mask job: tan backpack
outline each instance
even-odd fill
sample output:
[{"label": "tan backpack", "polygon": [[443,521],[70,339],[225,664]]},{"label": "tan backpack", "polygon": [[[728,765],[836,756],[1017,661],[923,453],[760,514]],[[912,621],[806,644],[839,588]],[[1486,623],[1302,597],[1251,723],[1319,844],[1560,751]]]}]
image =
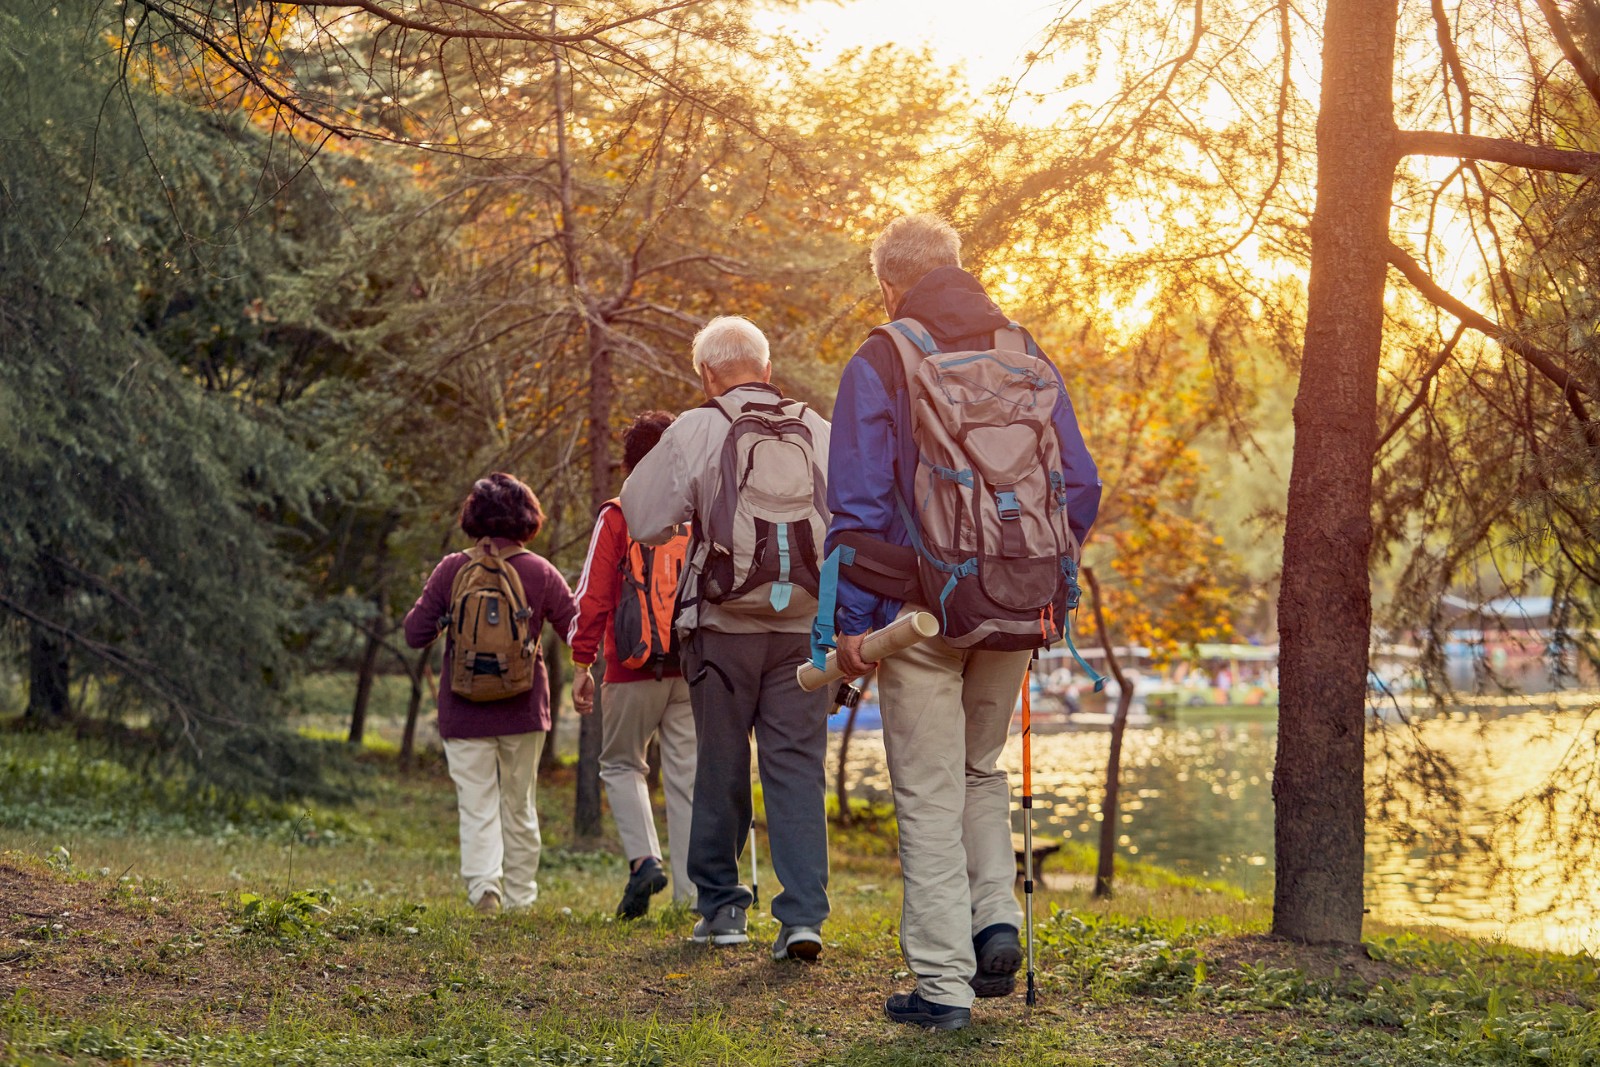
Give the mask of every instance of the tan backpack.
[{"label": "tan backpack", "polygon": [[1079,544],[1070,529],[1060,444],[1051,417],[1064,388],[1054,369],[1031,348],[1016,323],[997,331],[992,349],[942,352],[926,329],[913,319],[900,319],[876,330],[894,343],[905,370],[918,457],[913,500],[896,499],[917,551],[924,603],[940,617],[946,642],[957,648],[1016,650],[1044,647],[1068,635],[1068,613],[1078,605]]},{"label": "tan backpack", "polygon": [[450,633],[451,657],[448,680],[453,694],[472,702],[496,701],[531,691],[534,683],[537,647],[523,585],[510,560],[529,551],[522,547],[500,553],[487,537],[467,552],[468,561],[453,578],[447,627]]}]

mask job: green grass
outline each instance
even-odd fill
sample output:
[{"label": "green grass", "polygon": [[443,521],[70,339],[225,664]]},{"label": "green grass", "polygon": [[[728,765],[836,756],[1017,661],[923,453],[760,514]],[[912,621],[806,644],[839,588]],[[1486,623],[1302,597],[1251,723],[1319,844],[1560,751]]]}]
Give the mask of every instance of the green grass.
[{"label": "green grass", "polygon": [[[882,998],[911,984],[897,947],[899,892],[892,811],[864,808],[832,837],[834,910],[819,965],[773,964],[765,954],[776,924],[756,914],[750,945],[714,951],[687,942],[692,915],[659,905],[640,923],[620,924],[610,915],[625,869],[613,852],[578,848],[570,832],[571,775],[540,783],[539,805],[546,846],[539,903],[528,912],[485,922],[467,907],[457,880],[454,793],[436,763],[405,776],[379,757],[358,800],[343,808],[236,805],[133,773],[105,755],[65,739],[4,733],[0,746],[0,1064],[606,1064],[1055,1065],[1600,1064],[1600,980],[1595,961],[1401,933],[1373,938],[1366,951],[1295,946],[1265,937],[1265,907],[1234,890],[1141,865],[1123,865],[1114,901],[1088,900],[1093,851],[1069,846],[1048,862],[1058,887],[1039,894],[1036,944],[1040,1006],[1030,1011],[1019,998],[980,1002],[969,1030],[927,1035],[882,1021]],[[764,866],[763,897],[778,885]]]}]

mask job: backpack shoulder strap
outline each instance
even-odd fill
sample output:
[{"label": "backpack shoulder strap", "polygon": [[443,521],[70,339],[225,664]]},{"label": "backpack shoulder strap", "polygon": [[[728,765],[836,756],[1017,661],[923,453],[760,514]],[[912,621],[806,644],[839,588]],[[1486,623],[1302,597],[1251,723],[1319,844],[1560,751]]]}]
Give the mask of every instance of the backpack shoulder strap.
[{"label": "backpack shoulder strap", "polygon": [[702,408],[713,409],[721,413],[730,423],[734,421],[738,413],[736,406],[726,401],[723,396],[710,398],[704,403],[698,406]]},{"label": "backpack shoulder strap", "polygon": [[884,335],[894,345],[902,366],[905,385],[909,389],[923,359],[938,352],[937,346],[929,332],[915,319],[903,318],[875,328],[874,332]]},{"label": "backpack shoulder strap", "polygon": [[1007,326],[995,332],[995,350],[1021,354],[1030,354],[1026,334],[1018,323],[1011,321]]}]

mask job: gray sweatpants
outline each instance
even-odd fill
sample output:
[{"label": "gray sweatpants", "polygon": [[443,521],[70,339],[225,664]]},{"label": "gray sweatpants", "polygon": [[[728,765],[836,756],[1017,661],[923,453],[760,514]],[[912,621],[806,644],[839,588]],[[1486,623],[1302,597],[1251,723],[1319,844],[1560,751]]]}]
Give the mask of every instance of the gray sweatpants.
[{"label": "gray sweatpants", "polygon": [[783,924],[819,927],[829,914],[826,814],[824,808],[827,692],[805,693],[795,679],[796,666],[809,658],[809,635],[780,633],[732,634],[700,629],[688,643],[685,663],[697,733],[697,760],[689,854],[689,874],[698,889],[698,910],[707,917],[728,904],[748,909],[753,895],[740,880],[740,863],[751,824],[750,739],[754,732],[766,811],[771,864],[784,889],[771,902],[771,913]]}]

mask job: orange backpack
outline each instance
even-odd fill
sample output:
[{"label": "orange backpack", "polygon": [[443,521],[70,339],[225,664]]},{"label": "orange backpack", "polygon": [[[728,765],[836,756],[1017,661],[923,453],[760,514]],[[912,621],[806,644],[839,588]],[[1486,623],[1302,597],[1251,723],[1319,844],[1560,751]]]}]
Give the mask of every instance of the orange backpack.
[{"label": "orange backpack", "polygon": [[[620,578],[618,599],[613,614],[613,637],[622,666],[635,670],[651,670],[659,680],[667,668],[679,661],[679,642],[673,625],[678,582],[684,568],[689,538],[685,532],[656,547],[629,539],[626,550],[619,562]],[[614,498],[606,507],[621,507]]]},{"label": "orange backpack", "polygon": [[535,635],[529,621],[533,611],[527,606],[524,586],[509,560],[529,550],[515,547],[501,555],[487,537],[467,553],[468,561],[453,578],[448,623],[452,650],[449,681],[452,692],[467,701],[484,702],[500,700],[531,691],[535,676]]}]

